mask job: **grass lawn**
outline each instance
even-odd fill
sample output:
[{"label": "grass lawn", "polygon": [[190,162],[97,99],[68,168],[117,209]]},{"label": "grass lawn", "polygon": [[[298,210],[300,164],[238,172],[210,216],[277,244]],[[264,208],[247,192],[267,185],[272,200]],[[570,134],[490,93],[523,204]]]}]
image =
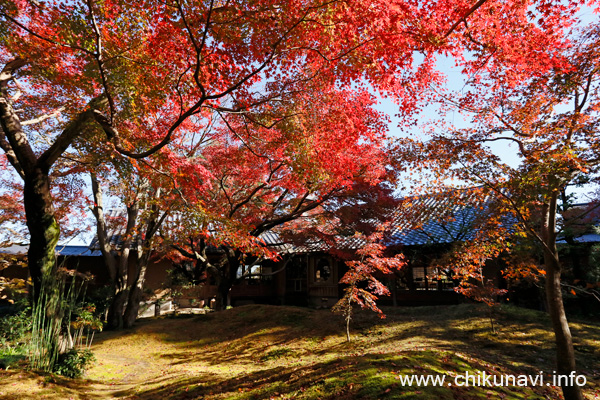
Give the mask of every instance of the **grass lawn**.
[{"label": "grass lawn", "polygon": [[[560,399],[560,389],[551,386],[554,358],[553,337],[546,314],[504,306],[496,314],[497,334],[491,333],[486,306],[465,304],[456,306],[384,309],[389,318],[382,320],[367,312],[359,312],[352,324],[353,341],[346,344],[342,318],[324,310],[257,305],[239,307],[219,313],[176,318],[164,317],[140,321],[135,329],[123,332],[103,332],[97,336],[93,347],[97,360],[84,379],[72,380],[54,376],[40,376],[28,371],[16,370],[0,371],[0,399],[13,399],[327,399]],[[576,320],[571,323],[578,359],[578,373],[586,377],[585,393],[588,399],[600,399],[600,323]],[[531,375],[534,380],[541,370],[546,374],[542,385],[494,387],[488,386],[460,386],[466,373],[477,376],[481,371],[497,375]],[[443,387],[403,385],[402,377],[411,374],[445,376]]]}]

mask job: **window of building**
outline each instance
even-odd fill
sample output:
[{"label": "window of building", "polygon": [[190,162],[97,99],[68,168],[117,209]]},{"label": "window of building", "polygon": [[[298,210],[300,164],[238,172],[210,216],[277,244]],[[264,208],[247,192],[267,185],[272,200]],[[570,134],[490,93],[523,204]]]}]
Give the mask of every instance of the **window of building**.
[{"label": "window of building", "polygon": [[257,283],[260,281],[268,281],[272,280],[272,276],[270,275],[272,272],[272,266],[265,266],[261,264],[256,264],[254,265],[247,265],[239,267],[236,275],[238,279],[242,278],[247,281],[253,283]]},{"label": "window of building", "polygon": [[413,282],[416,290],[453,290],[454,286],[454,282],[448,277],[448,271],[442,270],[438,268],[412,267]]},{"label": "window of building", "polygon": [[324,282],[328,281],[331,276],[331,268],[329,260],[325,258],[320,258],[317,263],[315,270],[315,282]]},{"label": "window of building", "polygon": [[307,271],[307,260],[305,256],[295,256],[289,263],[286,268],[285,274],[286,278],[286,290],[289,292],[302,292],[306,291]]}]

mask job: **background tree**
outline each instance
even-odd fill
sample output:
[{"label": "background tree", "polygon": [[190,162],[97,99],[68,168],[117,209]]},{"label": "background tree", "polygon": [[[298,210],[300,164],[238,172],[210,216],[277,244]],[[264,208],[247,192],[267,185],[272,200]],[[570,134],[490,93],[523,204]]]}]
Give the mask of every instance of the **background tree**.
[{"label": "background tree", "polygon": [[[354,204],[370,190],[372,198],[383,191],[376,185],[385,177],[387,160],[384,150],[386,128],[381,114],[373,110],[374,100],[371,94],[339,90],[320,85],[305,90],[300,96],[282,98],[279,107],[287,107],[285,119],[271,122],[272,112],[268,109],[260,114],[226,117],[223,125],[215,128],[218,132],[211,144],[202,150],[203,163],[212,176],[210,187],[196,205],[197,218],[186,217],[187,225],[180,225],[178,239],[174,239],[173,246],[179,254],[195,262],[196,277],[209,269],[218,287],[217,306],[223,307],[229,291],[248,255],[262,259],[279,257],[276,250],[265,246],[260,236],[269,231],[276,231],[283,226],[307,217],[308,212],[315,219],[314,210],[339,209],[343,203],[355,198]],[[218,248],[222,255],[221,260],[213,264],[209,262],[206,252],[208,244]],[[307,235],[306,228],[296,224],[296,235]],[[252,125],[252,120],[262,122]]]},{"label": "background tree", "polygon": [[[465,94],[451,101],[444,95],[443,102],[472,115],[473,127],[466,129],[447,129],[444,133],[433,132],[430,140],[423,143],[413,142],[408,145],[416,163],[427,163],[441,180],[450,177],[470,183],[482,184],[502,202],[500,213],[511,214],[518,223],[515,227],[538,243],[543,251],[546,301],[556,338],[558,374],[568,374],[575,369],[575,358],[571,336],[562,301],[561,274],[562,268],[556,244],[558,203],[563,190],[581,174],[595,177],[598,168],[599,122],[598,76],[599,72],[599,31],[597,25],[593,25],[579,34],[567,49],[555,53],[556,61],[551,69],[540,69],[527,80],[506,82],[507,73],[501,69],[492,74],[480,74],[470,82]],[[516,145],[521,164],[513,168],[503,162],[487,144],[497,141],[507,141]],[[581,390],[576,386],[563,386],[565,399],[582,399]]]},{"label": "background tree", "polygon": [[385,251],[386,247],[383,243],[386,230],[390,227],[390,223],[383,223],[374,232],[367,236],[357,232],[354,238],[363,244],[354,252],[358,260],[347,261],[348,270],[339,282],[347,285],[343,296],[331,310],[342,314],[346,321],[346,327],[347,341],[350,342],[350,324],[353,313],[353,305],[357,304],[362,308],[377,312],[382,319],[386,317],[376,304],[379,295],[390,295],[390,291],[379,279],[400,270],[405,264],[403,255],[399,254],[392,257],[385,257]]},{"label": "background tree", "polygon": [[[126,182],[130,193],[122,199],[125,206],[125,212],[107,217],[104,210],[102,190],[98,178],[92,174],[92,186],[94,201],[92,210],[96,220],[96,238],[109,273],[113,290],[111,302],[109,307],[107,320],[109,328],[116,329],[132,327],[137,318],[144,285],[146,270],[155,249],[155,245],[160,227],[168,215],[170,210],[161,197],[165,195],[164,191],[159,187],[154,187],[146,176],[138,176],[132,188],[132,181]],[[133,276],[129,277],[129,267],[132,255],[135,255]]]}]

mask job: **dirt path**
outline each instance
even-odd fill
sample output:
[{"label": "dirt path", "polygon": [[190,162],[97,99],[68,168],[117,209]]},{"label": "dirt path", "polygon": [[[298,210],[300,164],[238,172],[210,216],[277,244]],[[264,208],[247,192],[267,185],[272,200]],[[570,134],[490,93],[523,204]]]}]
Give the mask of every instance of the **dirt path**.
[{"label": "dirt path", "polygon": [[96,355],[97,361],[95,366],[88,372],[87,376],[90,381],[89,390],[84,393],[94,399],[119,399],[130,396],[135,394],[136,389],[148,382],[155,380],[161,376],[155,372],[158,366],[143,359],[123,356],[118,354],[106,354]]}]

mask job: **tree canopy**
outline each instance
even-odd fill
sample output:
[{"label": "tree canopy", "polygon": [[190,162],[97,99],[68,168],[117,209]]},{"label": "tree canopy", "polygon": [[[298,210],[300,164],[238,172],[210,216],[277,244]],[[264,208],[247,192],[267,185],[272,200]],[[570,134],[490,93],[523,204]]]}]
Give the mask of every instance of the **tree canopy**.
[{"label": "tree canopy", "polygon": [[[374,93],[394,99],[404,124],[414,123],[417,110],[435,97],[430,89],[441,87],[445,79],[436,70],[436,56],[453,56],[481,91],[460,101],[467,107],[479,107],[478,100],[504,108],[511,95],[556,71],[570,79],[555,87],[569,88],[579,78],[571,72],[569,30],[583,1],[421,0],[322,1],[318,0],[252,1],[190,0],[156,1],[46,1],[20,0],[0,3],[0,144],[5,158],[0,167],[23,181],[23,205],[30,238],[28,261],[37,296],[56,271],[54,250],[60,235],[59,209],[52,190],[78,195],[82,182],[67,179],[61,189],[60,179],[100,168],[111,160],[126,156],[133,176],[145,170],[163,176],[169,195],[203,207],[207,215],[228,219],[240,217],[243,224],[275,223],[281,217],[275,207],[290,199],[285,213],[360,182],[377,184],[383,173],[382,143],[385,137],[385,118],[373,110]],[[571,153],[542,151],[539,155],[551,155],[564,164],[580,169]],[[586,96],[574,99],[577,104],[588,100]],[[402,166],[411,154],[398,158]],[[522,118],[517,110],[509,118]],[[455,134],[466,143],[472,139]],[[149,185],[164,196],[162,188]],[[526,101],[534,108],[535,97]]]}]

